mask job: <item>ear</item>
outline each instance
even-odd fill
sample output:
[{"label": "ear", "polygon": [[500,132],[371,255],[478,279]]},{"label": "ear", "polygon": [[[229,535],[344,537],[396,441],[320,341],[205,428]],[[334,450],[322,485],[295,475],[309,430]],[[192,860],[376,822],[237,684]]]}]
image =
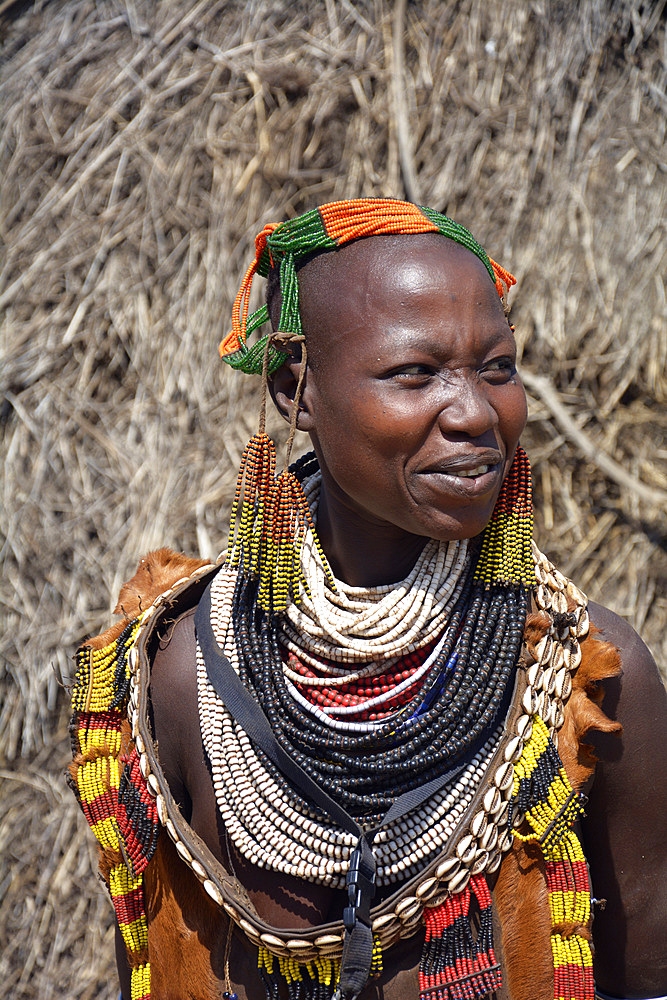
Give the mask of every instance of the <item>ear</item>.
[{"label": "ear", "polygon": [[[285,362],[268,380],[268,387],[272,400],[278,411],[285,420],[290,424],[294,405],[294,400],[301,370],[301,359],[291,356]],[[309,370],[307,365],[302,385],[296,424],[297,429],[309,433],[313,428],[312,414],[309,405],[309,395],[308,386]]]}]

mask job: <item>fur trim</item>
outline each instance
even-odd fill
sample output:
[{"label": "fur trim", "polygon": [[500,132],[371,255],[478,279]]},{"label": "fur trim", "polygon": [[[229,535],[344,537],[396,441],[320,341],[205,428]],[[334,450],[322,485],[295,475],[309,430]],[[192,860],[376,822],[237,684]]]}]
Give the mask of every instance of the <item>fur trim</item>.
[{"label": "fur trim", "polygon": [[114,641],[121,633],[131,619],[135,618],[150,607],[159,595],[163,593],[180,580],[189,577],[197,569],[207,564],[206,560],[192,558],[167,548],[163,548],[149,553],[141,559],[133,577],[121,587],[118,602],[113,613],[123,616],[122,620],[115,623],[102,633],[86,640],[82,646],[100,649]]},{"label": "fur trim", "polygon": [[564,723],[558,735],[558,749],[569,779],[574,788],[579,791],[593,774],[597,759],[590,744],[586,743],[584,737],[592,730],[621,734],[623,725],[608,718],[599,707],[604,694],[599,682],[622,674],[621,659],[618,649],[611,644],[598,638],[600,631],[591,624],[589,635],[581,644],[581,663],[573,677],[572,692],[564,710]]},{"label": "fur trim", "polygon": [[[504,985],[511,1000],[554,1000],[554,973],[550,941],[552,931],[544,862],[539,845],[516,841],[501,865],[493,896],[500,924],[504,962]],[[592,747],[584,742],[585,735],[593,729],[620,733],[622,725],[609,719],[598,706],[604,694],[599,685],[600,681],[617,676],[621,671],[620,655],[616,647],[597,638],[599,631],[592,624],[588,635],[581,643],[581,662],[572,679],[572,691],[564,709],[564,719],[557,741],[560,756],[571,784],[578,792],[593,774],[596,760]],[[528,615],[525,630],[526,646],[530,654],[551,623],[542,613]],[[577,926],[574,931],[590,938],[590,929]]]},{"label": "fur trim", "polygon": [[117,606],[114,613],[123,615],[127,618],[135,617],[147,609],[157,597],[180,580],[189,577],[197,569],[207,564],[206,560],[192,558],[167,548],[163,548],[150,553],[141,559],[134,576],[121,589]]}]

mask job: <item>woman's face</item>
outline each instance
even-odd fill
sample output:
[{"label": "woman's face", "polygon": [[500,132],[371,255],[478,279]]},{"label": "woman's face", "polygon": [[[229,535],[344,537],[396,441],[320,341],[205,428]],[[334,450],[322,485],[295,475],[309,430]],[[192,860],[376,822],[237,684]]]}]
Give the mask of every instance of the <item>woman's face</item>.
[{"label": "woman's face", "polygon": [[339,251],[316,258],[303,268],[299,277],[302,321],[309,350],[309,366],[302,402],[305,409],[298,425],[310,432],[322,469],[324,490],[351,517],[365,521],[368,526],[392,526],[410,534],[446,540],[474,537],[487,525],[526,421],[526,396],[515,366],[516,348],[496,290],[483,264],[470,252],[446,238],[431,236],[375,237],[350,244]]}]

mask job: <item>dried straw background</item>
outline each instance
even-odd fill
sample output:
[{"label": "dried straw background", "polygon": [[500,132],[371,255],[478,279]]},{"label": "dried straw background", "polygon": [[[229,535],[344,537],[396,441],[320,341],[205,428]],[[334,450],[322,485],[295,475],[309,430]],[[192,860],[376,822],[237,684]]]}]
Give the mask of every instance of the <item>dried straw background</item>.
[{"label": "dried straw background", "polygon": [[0,1],[0,204],[3,410],[1,708],[0,975],[5,995],[16,997],[114,997],[109,904],[94,878],[92,841],[61,778],[68,754],[65,719],[71,651],[82,637],[105,626],[119,587],[143,552],[164,544],[211,557],[220,549],[238,455],[256,419],[256,386],[220,367],[215,353],[255,232],[264,222],[300,212],[320,201],[363,195],[411,196],[464,222],[520,278],[513,311],[530,401],[526,443],[534,468],[538,538],[544,548],[594,597],[628,617],[660,654],[664,625],[664,514],[667,485],[664,400],[667,339],[665,288],[665,2],[444,0],[389,4],[386,0],[253,0],[156,3],[118,0],[18,4]]}]

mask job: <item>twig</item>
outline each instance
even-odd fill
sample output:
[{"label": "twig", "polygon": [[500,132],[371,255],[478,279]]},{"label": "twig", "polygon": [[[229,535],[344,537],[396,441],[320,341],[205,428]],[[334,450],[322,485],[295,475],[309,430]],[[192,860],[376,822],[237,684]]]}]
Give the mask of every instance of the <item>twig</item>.
[{"label": "twig", "polygon": [[405,65],[404,52],[406,0],[396,0],[394,11],[392,29],[392,84],[396,122],[399,158],[406,194],[409,200],[416,203],[421,203],[420,193],[411,141],[405,86]]},{"label": "twig", "polygon": [[527,388],[543,402],[551,413],[556,423],[562,431],[590,461],[598,467],[606,476],[648,503],[667,509],[667,492],[660,489],[648,486],[629,473],[600,447],[592,438],[577,426],[567,409],[560,400],[556,390],[546,377],[532,373],[524,369],[521,374],[522,379]]}]

